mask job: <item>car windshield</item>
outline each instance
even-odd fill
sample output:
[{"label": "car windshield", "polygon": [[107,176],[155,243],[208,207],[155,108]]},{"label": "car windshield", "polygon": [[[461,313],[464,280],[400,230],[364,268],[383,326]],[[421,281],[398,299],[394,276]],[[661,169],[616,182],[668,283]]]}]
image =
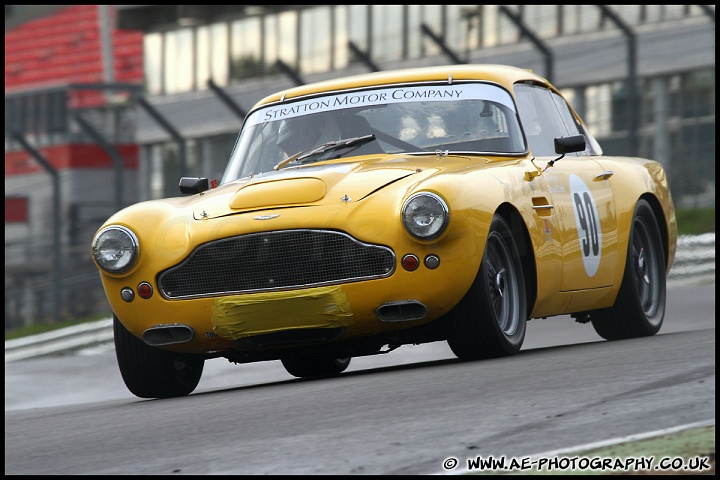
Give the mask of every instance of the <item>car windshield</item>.
[{"label": "car windshield", "polygon": [[439,151],[453,153],[515,155],[527,152],[512,98],[508,92],[496,85],[484,83],[393,86],[303,98],[294,102],[276,103],[254,110],[246,119],[221,182],[225,183],[248,176],[335,158],[369,154],[420,154]]}]

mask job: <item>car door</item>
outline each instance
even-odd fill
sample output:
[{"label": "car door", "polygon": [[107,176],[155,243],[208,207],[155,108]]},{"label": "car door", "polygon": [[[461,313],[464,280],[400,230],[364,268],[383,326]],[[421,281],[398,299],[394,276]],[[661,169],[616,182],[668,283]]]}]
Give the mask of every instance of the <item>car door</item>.
[{"label": "car door", "polygon": [[[550,190],[552,207],[550,216],[555,231],[550,233],[561,242],[562,276],[560,283],[560,291],[573,291],[611,286],[614,282],[618,257],[617,218],[611,185],[612,172],[607,172],[593,159],[594,141],[578,124],[564,99],[556,93],[542,86],[522,84],[515,87],[519,113],[531,152]],[[577,135],[586,133],[586,151],[577,153],[569,153],[559,160],[554,147],[554,138]]]}]

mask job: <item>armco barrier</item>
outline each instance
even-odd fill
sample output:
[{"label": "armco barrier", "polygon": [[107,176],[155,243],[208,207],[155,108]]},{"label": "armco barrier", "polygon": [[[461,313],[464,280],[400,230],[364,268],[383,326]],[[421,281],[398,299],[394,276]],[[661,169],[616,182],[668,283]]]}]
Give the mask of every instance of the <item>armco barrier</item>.
[{"label": "armco barrier", "polygon": [[112,319],[110,318],[65,328],[31,336],[5,341],[5,363],[57,353],[64,351],[73,350],[111,342],[113,338]]},{"label": "armco barrier", "polygon": [[714,275],[715,271],[715,232],[694,236],[682,236],[678,238],[676,258],[668,278],[670,280],[694,276]]},{"label": "armco barrier", "polygon": [[[54,354],[65,351],[81,349],[113,342],[112,318],[96,321],[45,333],[6,341],[5,346],[5,363],[36,357]],[[706,277],[714,279],[715,269],[715,233],[710,233],[696,236],[679,236],[675,262],[668,277],[668,281],[679,280],[691,277]]]}]

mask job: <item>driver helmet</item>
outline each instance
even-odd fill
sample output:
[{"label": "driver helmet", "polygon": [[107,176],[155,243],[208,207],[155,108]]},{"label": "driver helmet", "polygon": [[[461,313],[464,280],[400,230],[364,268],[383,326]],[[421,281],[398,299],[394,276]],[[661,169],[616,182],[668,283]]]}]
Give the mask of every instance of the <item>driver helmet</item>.
[{"label": "driver helmet", "polygon": [[304,151],[318,145],[319,140],[322,130],[317,121],[311,114],[306,116],[283,120],[279,128],[277,144],[288,156]]}]

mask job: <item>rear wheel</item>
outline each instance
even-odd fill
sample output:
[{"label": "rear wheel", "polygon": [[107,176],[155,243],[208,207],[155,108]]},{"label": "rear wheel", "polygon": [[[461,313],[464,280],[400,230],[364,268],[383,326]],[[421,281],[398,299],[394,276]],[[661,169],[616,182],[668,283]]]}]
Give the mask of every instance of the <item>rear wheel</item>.
[{"label": "rear wheel", "polygon": [[293,376],[301,378],[328,376],[334,376],[339,374],[346,370],[349,365],[351,358],[344,358],[340,359],[325,357],[305,356],[299,357],[289,357],[281,359],[283,365],[287,372]]},{"label": "rear wheel", "polygon": [[607,340],[613,340],[655,335],[660,329],[664,319],[666,296],[666,268],[664,252],[659,228],[651,207],[645,200],[639,200],[633,218],[623,279],[614,307],[591,312],[590,316],[593,327],[600,336]]},{"label": "rear wheel", "polygon": [[177,353],[163,350],[147,345],[129,332],[122,324],[117,317],[113,315],[114,338],[117,361],[124,382],[131,393],[142,398],[164,398],[184,396],[189,394],[198,386],[204,367],[204,358],[198,355]]},{"label": "rear wheel", "polygon": [[521,261],[515,241],[505,220],[496,214],[491,224],[479,272],[466,295],[451,313],[450,328],[448,335],[448,344],[456,356],[463,360],[472,360],[505,356],[517,353],[522,346],[525,337],[527,316],[527,302]]}]

